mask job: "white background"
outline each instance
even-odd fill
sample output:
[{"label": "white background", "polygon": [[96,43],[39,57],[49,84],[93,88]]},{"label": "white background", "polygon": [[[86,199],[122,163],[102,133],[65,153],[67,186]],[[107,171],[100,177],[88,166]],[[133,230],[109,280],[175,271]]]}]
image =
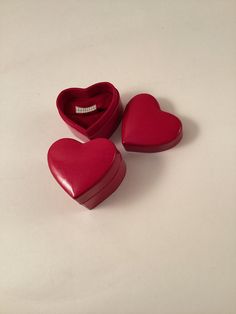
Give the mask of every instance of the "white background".
[{"label": "white background", "polygon": [[[236,308],[236,128],[236,38],[236,0],[99,1],[55,1],[0,0],[1,35],[0,44],[1,79],[0,106],[1,165],[0,174],[1,185],[0,204],[0,314],[6,314],[203,314],[236,314]],[[73,86],[84,87],[99,81],[110,81],[119,89],[124,106],[133,95],[142,92],[149,92],[159,99],[162,108],[178,115],[184,123],[184,139],[176,148],[157,154],[126,153],[120,143],[120,129],[111,137],[122,153],[127,164],[127,175],[119,189],[96,209],[92,211],[86,210],[65,194],[52,177],[47,167],[46,154],[51,143],[62,137],[74,137],[57,114],[55,99],[62,89]]]}]

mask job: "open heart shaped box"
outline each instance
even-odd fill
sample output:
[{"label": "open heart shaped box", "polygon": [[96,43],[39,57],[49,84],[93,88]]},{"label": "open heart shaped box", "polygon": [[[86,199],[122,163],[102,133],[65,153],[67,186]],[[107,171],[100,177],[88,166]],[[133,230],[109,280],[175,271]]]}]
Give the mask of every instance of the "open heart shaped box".
[{"label": "open heart shaped box", "polygon": [[120,153],[112,142],[108,139],[120,123],[123,112],[118,91],[110,82],[102,82],[92,85],[87,88],[69,88],[62,91],[59,95],[56,102],[59,114],[72,131],[78,138],[80,142],[73,139],[62,139],[55,142],[50,148],[48,152],[48,164],[51,172],[57,181],[68,194],[82,205],[90,209],[94,208],[116,190],[124,178],[126,171],[125,163]]},{"label": "open heart shaped box", "polygon": [[69,88],[64,90],[58,95],[56,103],[59,114],[75,135],[83,142],[95,138],[102,137],[109,138],[119,124],[122,116],[122,107],[118,90],[109,82],[100,82],[85,88]]}]

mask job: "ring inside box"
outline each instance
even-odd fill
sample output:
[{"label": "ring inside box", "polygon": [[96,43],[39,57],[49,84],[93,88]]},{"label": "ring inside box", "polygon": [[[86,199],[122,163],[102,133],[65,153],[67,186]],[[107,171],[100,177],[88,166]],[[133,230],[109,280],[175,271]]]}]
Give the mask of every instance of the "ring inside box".
[{"label": "ring inside box", "polygon": [[69,90],[65,90],[62,98],[61,99],[61,108],[65,115],[70,119],[81,126],[85,129],[89,128],[92,124],[96,122],[107,109],[113,98],[113,94],[106,85],[99,85],[87,90],[83,89],[71,88]]}]

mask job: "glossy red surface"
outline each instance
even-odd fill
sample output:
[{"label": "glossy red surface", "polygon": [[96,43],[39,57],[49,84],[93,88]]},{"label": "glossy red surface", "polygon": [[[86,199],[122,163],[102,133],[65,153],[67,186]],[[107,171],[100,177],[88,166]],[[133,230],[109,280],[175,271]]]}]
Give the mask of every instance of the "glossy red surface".
[{"label": "glossy red surface", "polygon": [[[59,114],[77,137],[82,141],[95,138],[104,137],[109,138],[117,127],[121,119],[122,113],[122,107],[120,101],[119,91],[109,82],[100,82],[86,88],[69,88],[62,91],[59,95],[56,102]],[[77,112],[77,108],[89,108],[96,105],[96,109],[93,111],[85,113]]]},{"label": "glossy red surface", "polygon": [[52,174],[57,181],[67,193],[81,204],[91,209],[96,206],[113,192],[119,186],[125,175],[126,167],[121,155],[112,142],[107,139],[98,138],[90,141],[84,144],[82,144],[73,139],[61,139],[52,144],[48,152],[48,164]]},{"label": "glossy red surface", "polygon": [[170,148],[176,145],[182,139],[182,123],[175,115],[161,110],[158,101],[152,96],[148,94],[139,94],[132,98],[127,105],[124,112],[122,123],[122,142],[126,150],[130,151],[145,152],[159,152]]}]

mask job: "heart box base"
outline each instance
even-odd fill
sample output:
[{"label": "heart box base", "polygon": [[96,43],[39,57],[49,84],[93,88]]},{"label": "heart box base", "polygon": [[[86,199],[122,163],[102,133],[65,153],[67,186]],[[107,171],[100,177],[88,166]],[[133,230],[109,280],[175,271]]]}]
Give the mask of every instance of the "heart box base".
[{"label": "heart box base", "polygon": [[99,138],[109,138],[118,126],[121,120],[123,111],[118,90],[109,82],[100,82],[85,88],[69,88],[64,90],[58,95],[56,103],[58,111],[61,117],[71,130],[79,139],[81,142],[85,142],[90,139]]}]

